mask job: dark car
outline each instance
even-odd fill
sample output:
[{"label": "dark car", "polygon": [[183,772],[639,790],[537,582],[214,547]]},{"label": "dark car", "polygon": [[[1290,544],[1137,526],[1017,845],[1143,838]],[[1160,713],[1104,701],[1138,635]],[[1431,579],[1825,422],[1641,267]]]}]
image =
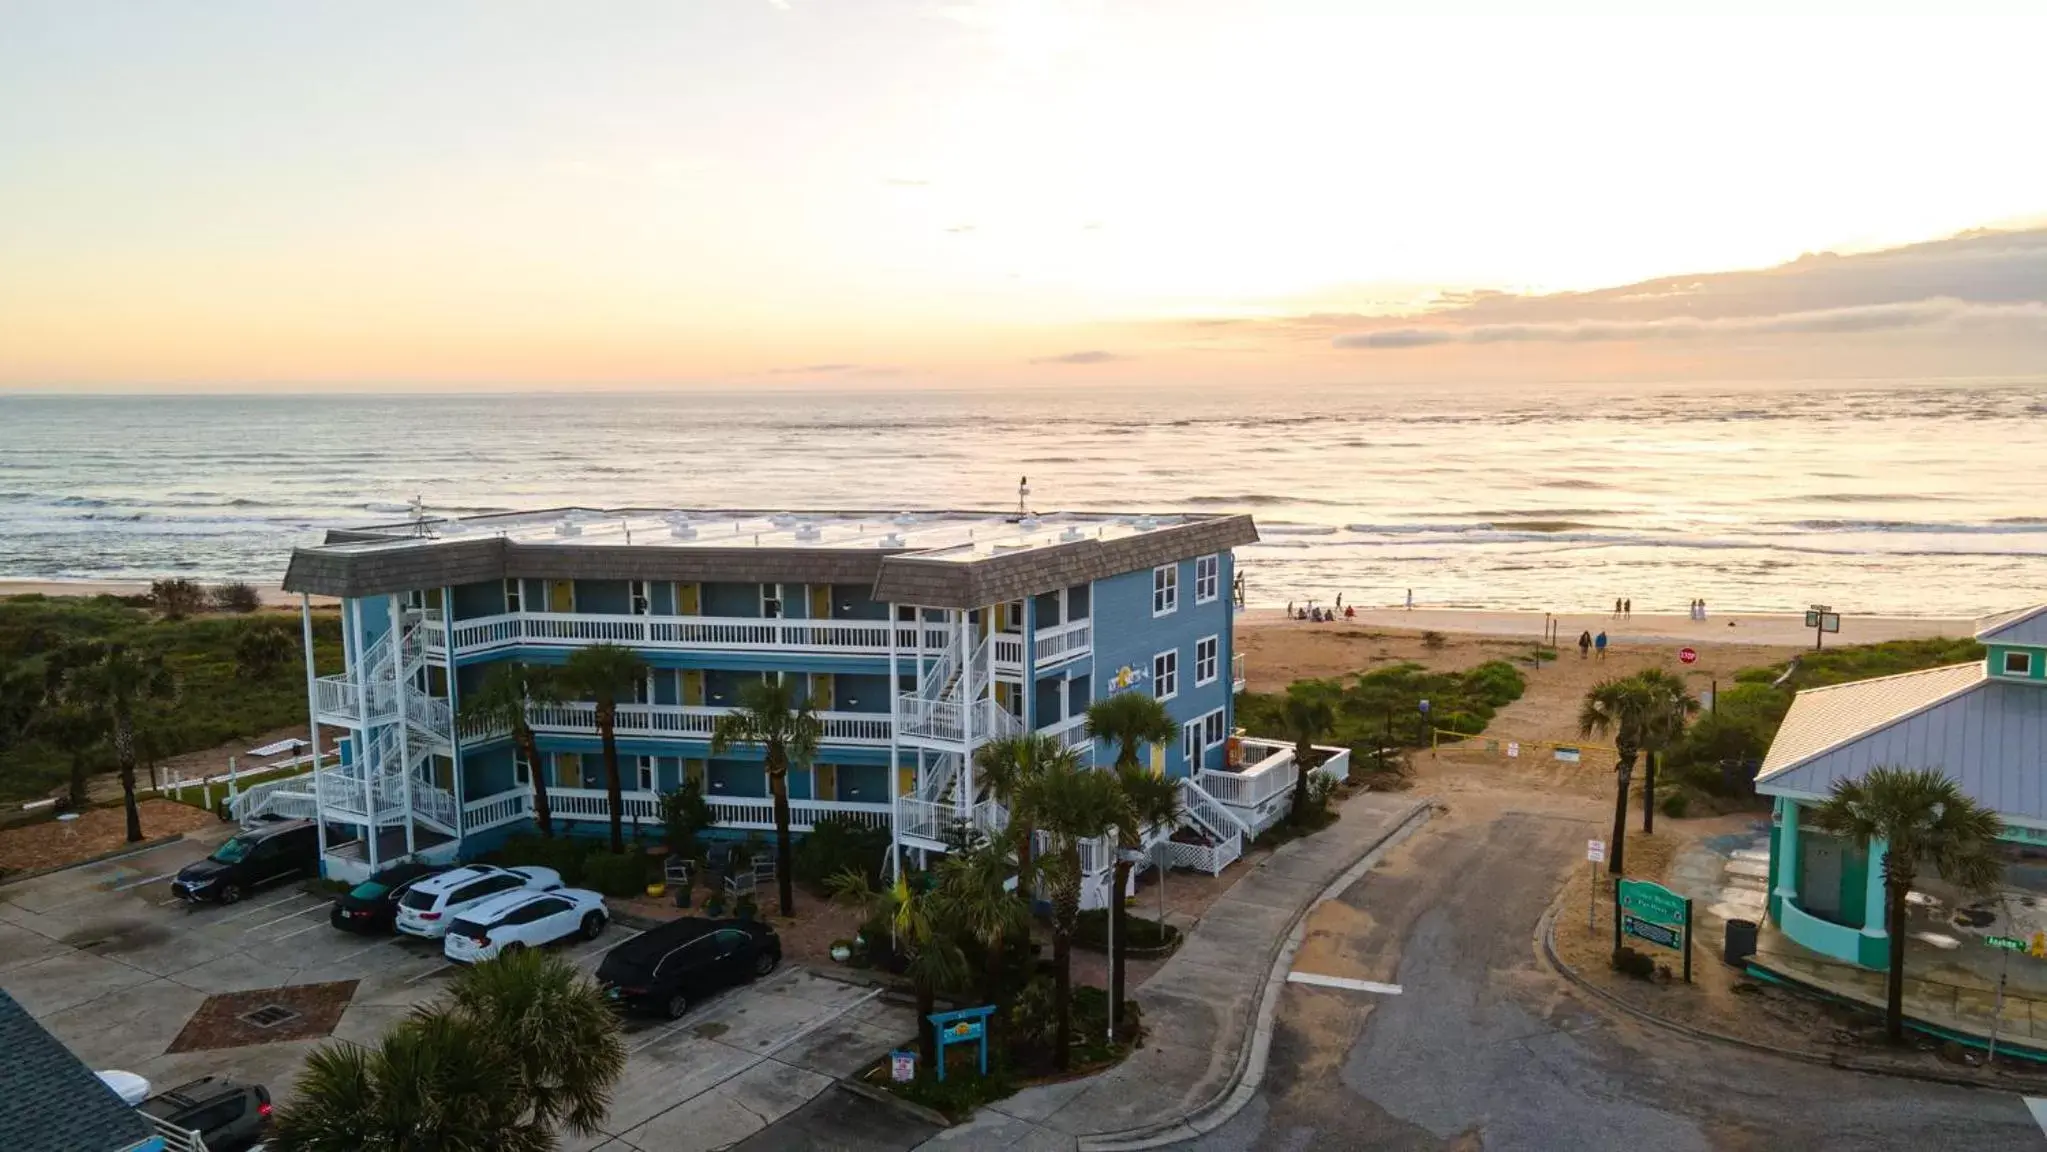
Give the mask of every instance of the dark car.
[{"label": "dark car", "polygon": [[360,933],[384,933],[391,932],[399,900],[419,881],[449,870],[449,866],[407,862],[380,871],[339,898],[330,912],[330,922],[335,928]]},{"label": "dark car", "polygon": [[257,887],[283,879],[317,875],[319,864],[318,831],[314,823],[305,819],[258,823],[222,843],[211,856],[182,868],[171,885],[173,895],[190,903],[205,901],[232,904]]},{"label": "dark car", "polygon": [[139,1109],[174,1127],[200,1135],[208,1152],[243,1152],[256,1146],[264,1136],[272,1111],[271,1097],[264,1087],[211,1076],[168,1090],[143,1102]]},{"label": "dark car", "polygon": [[680,1018],[691,1004],[723,988],[770,974],[781,961],[781,943],[770,924],[732,919],[687,918],[666,924],[619,944],[608,952],[597,970],[598,981],[613,1001],[627,1008]]}]

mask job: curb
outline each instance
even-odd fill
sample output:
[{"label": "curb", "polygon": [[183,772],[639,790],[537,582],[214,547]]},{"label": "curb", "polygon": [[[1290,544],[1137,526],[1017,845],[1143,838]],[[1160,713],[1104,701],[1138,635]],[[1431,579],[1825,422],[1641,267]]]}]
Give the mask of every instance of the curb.
[{"label": "curb", "polygon": [[1166,1147],[1205,1135],[1234,1118],[1262,1088],[1280,995],[1305,932],[1307,918],[1319,906],[1336,898],[1373,868],[1385,854],[1428,821],[1439,801],[1433,796],[1415,801],[1392,827],[1367,847],[1357,860],[1296,912],[1285,934],[1276,941],[1257,1012],[1246,1025],[1252,1041],[1242,1049],[1232,1074],[1216,1095],[1181,1118],[1120,1131],[1078,1137],[1079,1152],[1129,1152]]},{"label": "curb", "polygon": [[1927,1070],[1908,1069],[1860,1060],[1853,1057],[1801,1049],[1779,1048],[1669,1020],[1642,1010],[1590,982],[1559,958],[1554,950],[1554,920],[1559,907],[1554,901],[1537,926],[1544,960],[1551,970],[1573,985],[1636,1020],[1694,1040],[1734,1047],[1756,1054],[1798,1061],[1806,1064],[1871,1075],[1960,1087],[2020,1092],[2037,1091],[2042,1086],[2036,1082],[1979,1079]]},{"label": "curb", "polygon": [[181,841],[185,838],[185,833],[174,833],[169,835],[135,844],[131,844],[86,858],[61,865],[8,876],[0,881],[0,887],[7,886],[93,864],[111,861],[148,851]]},{"label": "curb", "polygon": [[943,1130],[956,1126],[954,1122],[938,1111],[905,1099],[893,1093],[876,1088],[851,1077],[843,1077],[833,1081],[836,1087],[851,1094],[876,1102]]}]

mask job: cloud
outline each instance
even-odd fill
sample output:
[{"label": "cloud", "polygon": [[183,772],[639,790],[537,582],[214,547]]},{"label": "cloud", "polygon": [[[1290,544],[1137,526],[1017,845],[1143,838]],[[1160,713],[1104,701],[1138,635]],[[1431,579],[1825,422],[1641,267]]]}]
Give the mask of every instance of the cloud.
[{"label": "cloud", "polygon": [[928,187],[932,181],[922,179],[891,177],[884,180],[885,184],[892,187],[910,188],[915,187]]},{"label": "cloud", "polygon": [[1029,363],[1038,364],[1091,365],[1124,360],[1129,358],[1102,350],[1086,350],[1055,356],[1032,359]]},{"label": "cloud", "polygon": [[1342,334],[1332,340],[1335,347],[1357,349],[1398,349],[1448,344],[1575,343],[1702,339],[1718,336],[1802,334],[1847,334],[1970,326],[1989,326],[2047,330],[2047,302],[1973,303],[1948,296],[1910,301],[1743,316],[1704,317],[1685,315],[1638,320],[1573,320],[1556,322],[1388,328]]},{"label": "cloud", "polygon": [[903,369],[892,365],[870,365],[855,363],[820,363],[807,365],[785,367],[767,370],[770,375],[839,375],[882,376],[899,374]]},{"label": "cloud", "polygon": [[971,224],[949,226],[943,230],[950,234],[960,234],[975,232],[975,226]]}]

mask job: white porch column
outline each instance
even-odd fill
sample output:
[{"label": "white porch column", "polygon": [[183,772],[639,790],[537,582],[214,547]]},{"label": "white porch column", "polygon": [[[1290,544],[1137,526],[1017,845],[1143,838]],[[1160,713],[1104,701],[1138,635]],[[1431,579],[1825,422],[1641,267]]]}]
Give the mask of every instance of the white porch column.
[{"label": "white porch column", "polygon": [[[898,634],[901,624],[899,607],[891,602],[888,606],[888,681],[886,699],[890,719],[889,736],[888,792],[890,808],[889,822],[891,834],[891,845],[888,863],[888,876],[892,881],[900,872],[900,788],[898,731],[900,718],[900,683],[898,659]],[[913,625],[921,628],[921,609],[913,610],[917,618]]]},{"label": "white porch column", "polygon": [[372,775],[369,760],[370,743],[368,714],[370,694],[361,617],[361,599],[348,602],[352,612],[352,630],[355,640],[355,657],[350,667],[351,679],[356,688],[359,711],[358,721],[363,726],[352,729],[355,766],[361,780],[364,799],[366,860],[372,874],[377,870],[377,836]]},{"label": "white porch column", "polygon": [[973,717],[977,701],[972,659],[973,641],[968,609],[959,609],[957,613],[959,642],[961,646],[960,669],[962,740],[961,788],[955,802],[956,811],[962,815],[970,814],[974,803],[973,773]]},{"label": "white porch column", "polygon": [[1773,893],[1786,901],[1796,900],[1797,892],[1797,877],[1799,865],[1798,803],[1790,798],[1780,797],[1777,802],[1779,806],[1779,854],[1776,886]]},{"label": "white porch column", "polygon": [[1888,850],[1887,841],[1872,839],[1867,848],[1868,866],[1865,897],[1865,924],[1861,931],[1863,936],[1873,939],[1886,939],[1888,934],[1886,928],[1887,903],[1883,867]]},{"label": "white porch column", "polygon": [[444,587],[443,594],[444,653],[447,696],[451,720],[449,736],[455,801],[454,815],[456,837],[458,844],[465,831],[466,818],[462,747],[460,733],[456,651],[453,626],[453,587]]},{"label": "white porch column", "polygon": [[408,676],[404,662],[404,647],[406,623],[404,606],[399,596],[394,594],[389,597],[394,663],[394,701],[397,719],[397,740],[399,749],[405,854],[409,857],[415,852],[413,804],[408,734],[409,730],[405,702]]},{"label": "white porch column", "polygon": [[302,638],[308,697],[309,719],[309,735],[312,757],[312,777],[315,800],[316,837],[321,858],[320,862],[321,872],[324,877],[326,845],[324,814],[321,801],[320,774],[320,728],[318,720],[316,666],[314,656],[314,637],[310,614],[310,595],[301,592]]}]

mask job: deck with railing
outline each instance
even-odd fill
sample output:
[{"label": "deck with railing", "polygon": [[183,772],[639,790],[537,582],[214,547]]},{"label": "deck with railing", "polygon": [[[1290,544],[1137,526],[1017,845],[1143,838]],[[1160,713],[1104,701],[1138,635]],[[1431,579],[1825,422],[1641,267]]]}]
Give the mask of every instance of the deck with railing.
[{"label": "deck with railing", "polygon": [[[458,657],[524,645],[554,647],[609,643],[645,650],[668,649],[793,652],[826,654],[887,655],[892,647],[902,657],[935,657],[957,640],[953,628],[941,624],[859,619],[824,619],[531,612],[519,612],[457,620],[450,628],[438,625],[422,629],[426,651],[443,656],[451,639]],[[1014,635],[1016,646],[999,649],[996,658],[1021,663],[1021,635]]]},{"label": "deck with railing", "polygon": [[[709,740],[718,719],[735,711],[725,706],[622,704],[615,709],[614,724],[618,736],[646,736]],[[816,713],[823,730],[824,744],[887,747],[891,739],[891,722],[888,713],[827,711]],[[597,735],[596,704],[588,702],[569,702],[533,706],[529,722],[535,732],[552,734]],[[465,737],[473,739],[489,734],[465,732]]]}]

